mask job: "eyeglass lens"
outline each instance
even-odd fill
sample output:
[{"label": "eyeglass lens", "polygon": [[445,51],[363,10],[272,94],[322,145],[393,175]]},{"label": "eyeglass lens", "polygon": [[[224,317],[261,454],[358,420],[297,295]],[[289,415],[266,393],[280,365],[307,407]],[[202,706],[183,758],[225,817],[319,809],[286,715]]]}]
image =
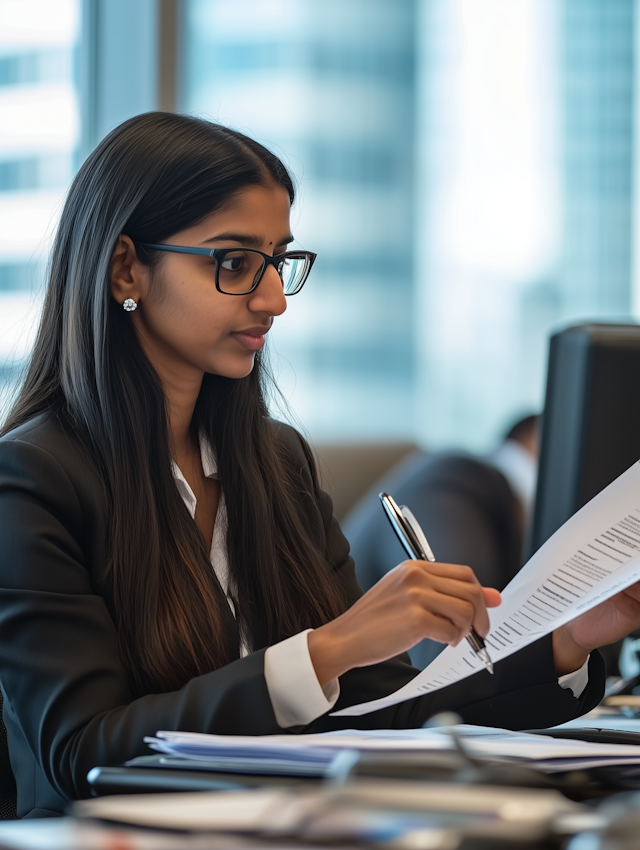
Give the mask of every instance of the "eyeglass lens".
[{"label": "eyeglass lens", "polygon": [[[225,254],[218,266],[218,284],[221,291],[230,294],[242,294],[250,292],[261,278],[265,265],[263,257],[258,253],[251,250],[233,250]],[[278,264],[278,272],[282,281],[285,295],[294,294],[304,280],[307,264],[307,257],[293,258],[286,257]]]}]

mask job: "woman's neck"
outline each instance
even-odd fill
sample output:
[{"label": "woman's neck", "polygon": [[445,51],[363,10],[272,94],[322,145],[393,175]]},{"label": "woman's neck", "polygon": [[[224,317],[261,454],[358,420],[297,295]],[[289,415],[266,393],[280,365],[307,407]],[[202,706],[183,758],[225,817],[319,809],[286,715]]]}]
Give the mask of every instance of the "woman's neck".
[{"label": "woman's neck", "polygon": [[138,338],[147,357],[160,379],[166,402],[169,450],[175,462],[180,466],[182,460],[191,456],[195,450],[200,451],[193,440],[191,424],[195,407],[202,385],[204,372],[185,363],[176,357],[175,353],[159,342],[156,336],[137,325]]},{"label": "woman's neck", "polygon": [[171,455],[175,462],[182,468],[182,461],[194,451],[194,443],[192,429],[191,425],[195,401],[190,410],[185,407],[176,409],[168,398],[169,428],[169,446]]},{"label": "woman's neck", "polygon": [[192,454],[195,448],[193,438],[192,421],[195,407],[202,383],[203,374],[197,376],[189,375],[177,380],[172,376],[167,379],[160,375],[165,395],[167,408],[169,446],[171,454],[176,463],[180,466],[181,460]]}]

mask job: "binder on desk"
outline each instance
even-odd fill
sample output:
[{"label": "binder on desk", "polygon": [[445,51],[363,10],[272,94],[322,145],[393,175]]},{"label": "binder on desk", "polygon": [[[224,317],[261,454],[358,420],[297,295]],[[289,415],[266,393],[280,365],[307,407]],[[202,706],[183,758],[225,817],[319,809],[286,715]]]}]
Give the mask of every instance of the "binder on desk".
[{"label": "binder on desk", "polygon": [[235,791],[268,786],[286,788],[315,778],[280,774],[274,775],[221,770],[184,759],[173,759],[160,756],[144,756],[132,760],[121,766],[94,767],[87,776],[94,797],[118,794],[169,792],[215,791]]},{"label": "binder on desk", "polygon": [[[128,793],[144,793],[180,791],[220,791],[267,787],[281,788],[304,785],[310,787],[343,774],[344,765],[337,764],[346,752],[342,751],[327,764],[308,767],[291,765],[271,764],[267,761],[257,764],[250,773],[246,764],[239,764],[230,759],[223,763],[219,761],[198,761],[185,758],[158,755],[138,757],[119,767],[97,767],[92,769],[87,776],[94,797]],[[431,754],[407,753],[400,756],[375,756],[360,754],[357,765],[354,760],[346,767],[353,768],[354,775],[447,782],[467,765],[464,759],[457,751]]]}]

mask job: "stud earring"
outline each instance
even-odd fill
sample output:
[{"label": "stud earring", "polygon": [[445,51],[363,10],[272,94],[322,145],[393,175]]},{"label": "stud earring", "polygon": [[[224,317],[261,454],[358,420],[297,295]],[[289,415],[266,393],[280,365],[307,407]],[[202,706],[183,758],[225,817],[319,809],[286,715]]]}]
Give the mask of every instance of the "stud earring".
[{"label": "stud earring", "polygon": [[137,310],[137,302],[131,298],[127,298],[123,303],[123,307],[125,311],[130,312]]}]

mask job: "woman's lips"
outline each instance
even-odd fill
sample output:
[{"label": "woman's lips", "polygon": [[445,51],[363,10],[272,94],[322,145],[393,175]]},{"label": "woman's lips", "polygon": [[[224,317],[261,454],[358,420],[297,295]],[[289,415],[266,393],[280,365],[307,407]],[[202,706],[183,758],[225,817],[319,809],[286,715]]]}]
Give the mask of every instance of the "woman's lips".
[{"label": "woman's lips", "polygon": [[251,351],[259,351],[264,345],[265,341],[264,337],[270,328],[251,328],[246,330],[231,333],[231,336],[235,338],[242,346]]}]

